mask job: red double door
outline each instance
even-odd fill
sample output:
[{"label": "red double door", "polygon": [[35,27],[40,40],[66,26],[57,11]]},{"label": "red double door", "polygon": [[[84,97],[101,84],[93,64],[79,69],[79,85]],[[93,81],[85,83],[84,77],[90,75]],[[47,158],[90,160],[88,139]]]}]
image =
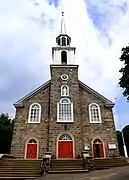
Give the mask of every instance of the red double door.
[{"label": "red double door", "polygon": [[58,144],[58,158],[73,158],[73,141],[59,141]]},{"label": "red double door", "polygon": [[37,157],[37,144],[27,144],[27,147],[26,158],[31,158],[34,159],[32,158],[36,159]]},{"label": "red double door", "polygon": [[105,157],[104,156],[103,143],[99,143],[101,144],[93,144],[94,153],[94,157],[97,158]]}]

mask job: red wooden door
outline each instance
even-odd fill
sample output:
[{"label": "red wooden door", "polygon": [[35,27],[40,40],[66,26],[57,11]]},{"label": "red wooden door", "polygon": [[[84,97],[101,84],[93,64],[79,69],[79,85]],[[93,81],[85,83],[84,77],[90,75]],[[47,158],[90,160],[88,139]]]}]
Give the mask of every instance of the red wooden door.
[{"label": "red wooden door", "polygon": [[104,157],[103,144],[101,144],[103,143],[99,144],[99,147],[100,157]]},{"label": "red wooden door", "polygon": [[37,144],[27,144],[27,149],[26,158],[37,158]]},{"label": "red wooden door", "polygon": [[96,145],[94,143],[93,145],[94,157],[95,159],[97,155],[96,150]]},{"label": "red wooden door", "polygon": [[99,144],[93,144],[94,158],[97,158],[104,157],[103,143]]},{"label": "red wooden door", "polygon": [[58,144],[58,158],[73,158],[73,142],[71,141],[59,141]]}]

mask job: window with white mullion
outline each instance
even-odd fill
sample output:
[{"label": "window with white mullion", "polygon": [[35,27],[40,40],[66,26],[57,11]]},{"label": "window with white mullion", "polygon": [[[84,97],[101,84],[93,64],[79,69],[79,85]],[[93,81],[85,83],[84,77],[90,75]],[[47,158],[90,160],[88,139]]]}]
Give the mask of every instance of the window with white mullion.
[{"label": "window with white mullion", "polygon": [[61,96],[65,96],[63,97],[68,96],[69,96],[69,87],[67,85],[63,85],[62,87],[61,85]]},{"label": "window with white mullion", "polygon": [[101,123],[101,118],[100,109],[98,105],[94,103],[92,104],[90,104],[89,107],[89,112],[90,122],[93,123]]},{"label": "window with white mullion", "polygon": [[73,121],[73,109],[71,107],[71,103],[69,99],[68,98],[64,98],[62,99],[61,100],[59,104],[58,103],[57,121],[62,122],[60,121],[65,122],[69,122]]},{"label": "window with white mullion", "polygon": [[40,104],[36,103],[32,103],[34,104],[30,105],[29,111],[29,115],[28,122],[31,123],[40,123],[41,112],[41,108]]}]

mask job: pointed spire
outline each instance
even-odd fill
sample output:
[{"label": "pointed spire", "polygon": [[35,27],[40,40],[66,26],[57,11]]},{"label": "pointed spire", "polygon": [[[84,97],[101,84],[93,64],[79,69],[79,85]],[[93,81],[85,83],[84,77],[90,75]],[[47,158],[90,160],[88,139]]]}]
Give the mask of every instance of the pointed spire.
[{"label": "pointed spire", "polygon": [[66,34],[66,28],[64,18],[64,12],[62,12],[61,27],[61,31],[60,34]]}]

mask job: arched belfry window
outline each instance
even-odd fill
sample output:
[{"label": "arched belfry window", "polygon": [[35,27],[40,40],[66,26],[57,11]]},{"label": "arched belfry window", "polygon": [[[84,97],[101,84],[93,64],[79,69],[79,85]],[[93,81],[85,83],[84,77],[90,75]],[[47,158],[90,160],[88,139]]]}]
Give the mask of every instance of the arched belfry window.
[{"label": "arched belfry window", "polygon": [[101,123],[101,117],[100,108],[98,104],[94,103],[93,103],[89,105],[89,111],[90,123]]},{"label": "arched belfry window", "polygon": [[58,40],[58,44],[60,47],[60,37]]},{"label": "arched belfry window", "polygon": [[73,122],[73,102],[72,104],[68,98],[63,98],[59,101],[61,102],[57,104],[57,122]]},{"label": "arched belfry window", "polygon": [[66,38],[64,37],[62,37],[62,46],[66,46]]},{"label": "arched belfry window", "polygon": [[69,46],[70,45],[70,41],[67,37],[67,45]]},{"label": "arched belfry window", "polygon": [[61,54],[61,63],[63,64],[67,64],[67,52],[66,51],[62,51]]},{"label": "arched belfry window", "polygon": [[41,113],[41,105],[37,103],[33,103],[32,105],[31,103],[29,110],[29,114],[28,123],[40,123]]},{"label": "arched belfry window", "polygon": [[67,85],[63,85],[61,88],[61,96],[69,96],[69,87]]}]

